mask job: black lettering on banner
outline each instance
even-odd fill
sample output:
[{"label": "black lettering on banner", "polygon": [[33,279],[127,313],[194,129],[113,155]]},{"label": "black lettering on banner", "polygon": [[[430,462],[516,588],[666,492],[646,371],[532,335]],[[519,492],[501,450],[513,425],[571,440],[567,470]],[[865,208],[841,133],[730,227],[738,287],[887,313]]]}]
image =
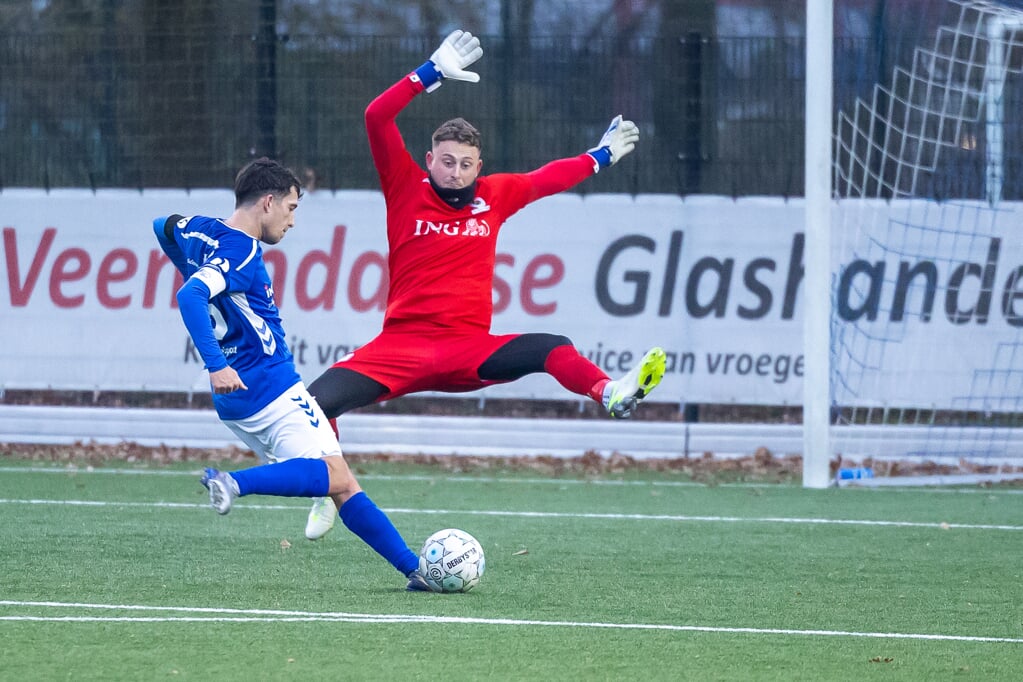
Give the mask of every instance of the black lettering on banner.
[{"label": "black lettering on banner", "polygon": [[[686,302],[688,311],[693,318],[702,318],[712,313],[718,318],[724,317],[728,299],[731,278],[734,267],[734,258],[727,258],[723,261],[712,257],[706,257],[698,260],[691,271],[687,282],[686,293]],[[698,300],[698,291],[705,272],[717,273],[716,282],[713,296],[705,305]]]},{"label": "black lettering on banner", "polygon": [[670,316],[679,265],[683,236],[683,231],[675,230],[671,234],[664,274],[660,303],[658,313],[660,317]]},{"label": "black lettering on banner", "polygon": [[[866,315],[866,320],[873,321],[877,318],[882,286],[884,281],[885,264],[882,260],[872,264],[864,260],[856,260],[845,269],[840,277],[838,307],[840,318],[849,321],[855,321]],[[849,300],[850,296],[854,292],[859,300],[855,308]],[[866,285],[861,284],[866,278]]]},{"label": "black lettering on banner", "polygon": [[1016,327],[1023,327],[1023,315],[1015,311],[1015,301],[1023,297],[1023,292],[1018,290],[1021,282],[1023,282],[1023,266],[1016,269],[1006,280],[1002,303],[1002,311],[1009,325]]},{"label": "black lettering on banner", "polygon": [[774,356],[768,353],[757,355],[750,353],[706,353],[706,365],[708,374],[715,375],[725,375],[733,372],[741,376],[745,376],[753,374],[763,377],[771,376],[774,383],[786,383],[791,376],[803,377],[804,357],[800,355],[795,357],[785,354]]},{"label": "black lettering on banner", "polygon": [[772,303],[772,295],[770,287],[759,280],[756,275],[758,270],[765,269],[774,272],[776,265],[774,260],[767,258],[759,258],[751,261],[744,271],[744,283],[747,289],[759,300],[760,304],[756,308],[751,308],[741,305],[737,308],[738,316],[742,319],[759,319],[766,315],[770,310]]},{"label": "black lettering on banner", "polygon": [[200,357],[194,344],[191,337],[186,337],[184,355],[183,360],[184,364],[194,363],[202,365]]},{"label": "black lettering on banner", "polygon": [[937,287],[937,280],[938,274],[936,265],[930,261],[922,261],[911,267],[907,261],[901,261],[893,301],[891,316],[891,321],[902,321],[905,314],[905,308],[909,290],[913,280],[918,276],[923,275],[925,279],[922,307],[920,313],[920,319],[925,322],[930,321]]},{"label": "black lettering on banner", "polygon": [[648,237],[637,235],[630,235],[618,239],[611,243],[601,257],[597,268],[595,286],[598,304],[609,314],[618,317],[637,315],[645,309],[650,282],[650,272],[631,270],[625,272],[623,280],[631,283],[635,286],[632,300],[625,303],[615,301],[610,294],[609,285],[609,273],[617,257],[628,249],[639,248],[654,254],[657,242]]},{"label": "black lettering on banner", "polygon": [[803,279],[805,270],[803,260],[805,237],[804,233],[796,233],[793,238],[789,262],[789,267],[783,302],[781,318],[788,321],[793,318],[795,309],[796,297]]},{"label": "black lettering on banner", "polygon": [[[987,261],[983,268],[977,263],[963,263],[955,269],[950,277],[947,289],[945,309],[949,321],[955,324],[967,324],[975,314],[977,324],[986,324],[988,319],[995,275],[995,270],[1001,243],[1000,238],[992,238],[989,247]],[[965,310],[961,310],[959,306],[959,298],[964,279],[969,276],[977,277],[981,279],[980,293],[975,308]]]}]

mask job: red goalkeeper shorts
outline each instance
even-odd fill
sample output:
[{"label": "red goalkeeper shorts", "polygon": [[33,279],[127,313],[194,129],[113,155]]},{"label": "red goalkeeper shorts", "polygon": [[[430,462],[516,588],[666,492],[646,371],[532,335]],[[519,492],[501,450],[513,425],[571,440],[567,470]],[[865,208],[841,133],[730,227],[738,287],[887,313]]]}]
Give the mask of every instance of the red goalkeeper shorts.
[{"label": "red goalkeeper shorts", "polygon": [[378,400],[385,400],[420,391],[464,392],[506,382],[480,379],[477,370],[493,353],[521,334],[494,335],[479,331],[459,331],[422,328],[391,327],[384,330],[371,341],[336,363],[332,366],[350,369],[373,379],[387,387],[390,391]]}]

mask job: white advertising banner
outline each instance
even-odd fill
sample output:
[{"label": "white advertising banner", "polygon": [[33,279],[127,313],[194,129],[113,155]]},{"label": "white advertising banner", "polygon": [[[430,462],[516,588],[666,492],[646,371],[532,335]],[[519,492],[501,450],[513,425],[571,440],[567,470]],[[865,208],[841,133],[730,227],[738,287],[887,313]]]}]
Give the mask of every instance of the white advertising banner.
[{"label": "white advertising banner", "polygon": [[[656,396],[657,401],[780,405],[801,403],[802,373],[803,204],[782,199],[564,194],[538,201],[510,219],[500,234],[494,293],[494,332],[547,332],[563,334],[614,378],[628,370],[649,346],[660,345],[668,351],[668,372]],[[50,388],[72,390],[209,390],[203,370],[175,307],[176,273],[159,249],[151,230],[152,218],[173,213],[227,216],[234,205],[229,190],[171,191],[4,190],[0,195],[2,254],[0,261],[0,388]],[[294,228],[278,246],[265,249],[279,307],[299,371],[307,382],[379,331],[386,294],[386,247],[382,196],[375,192],[316,192],[302,199]],[[999,288],[986,319],[949,320],[947,304],[968,311],[983,303],[981,292],[962,293],[963,301],[939,301],[929,322],[920,322],[920,335],[948,335],[952,346],[974,350],[991,344],[991,327],[1018,329],[1016,282],[1006,280],[1023,262],[1020,240],[1001,239],[997,264],[978,260],[979,275],[963,272],[964,285],[993,278]],[[572,397],[548,376],[537,376],[486,390],[483,396],[558,399]],[[861,279],[850,279],[848,315],[880,325],[889,313],[891,292],[880,276],[877,300],[857,300]],[[940,381],[905,386],[905,400],[952,401],[952,391]],[[889,353],[894,368],[915,352],[906,345]],[[937,260],[943,286],[957,266]],[[878,276],[876,269],[860,268],[858,278]],[[870,321],[870,304],[882,312]]]}]

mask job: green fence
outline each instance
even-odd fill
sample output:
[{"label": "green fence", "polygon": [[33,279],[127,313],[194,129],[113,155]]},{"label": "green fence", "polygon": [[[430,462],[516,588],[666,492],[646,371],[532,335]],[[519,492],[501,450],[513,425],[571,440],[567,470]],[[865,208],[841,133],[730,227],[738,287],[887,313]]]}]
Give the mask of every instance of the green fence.
[{"label": "green fence", "polygon": [[[174,33],[145,30],[129,33],[99,28],[70,32],[0,33],[0,187],[229,187],[236,169],[254,155],[271,154],[298,169],[313,168],[321,188],[374,189],[378,187],[363,129],[363,110],[374,96],[422,62],[435,48],[435,39]],[[620,112],[639,123],[643,135],[638,152],[627,163],[580,186],[581,192],[602,192],[797,196],[803,192],[803,40],[798,38],[708,39],[692,34],[669,38],[594,39],[548,37],[505,43],[499,38],[483,38],[486,54],[478,64],[481,84],[447,83],[438,92],[418,98],[398,119],[408,146],[417,157],[426,152],[431,131],[445,118],[462,115],[483,131],[485,171],[528,171],[553,158],[577,154],[596,143],[611,117]],[[836,105],[842,106],[869,94],[877,76],[892,67],[879,61],[875,47],[860,41],[836,45]],[[984,166],[979,154],[950,173],[950,194],[979,195]],[[1020,194],[1011,181],[1006,185],[1006,198]]]}]

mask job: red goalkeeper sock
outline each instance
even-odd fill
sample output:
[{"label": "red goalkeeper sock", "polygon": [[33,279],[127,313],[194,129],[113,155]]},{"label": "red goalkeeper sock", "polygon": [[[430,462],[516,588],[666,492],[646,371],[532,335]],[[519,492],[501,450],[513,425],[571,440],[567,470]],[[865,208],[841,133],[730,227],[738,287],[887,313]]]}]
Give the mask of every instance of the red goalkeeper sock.
[{"label": "red goalkeeper sock", "polygon": [[603,386],[610,379],[602,370],[579,353],[577,349],[569,345],[555,347],[549,354],[544,365],[545,371],[557,380],[563,387],[576,394],[589,396],[597,402],[601,402]]}]

